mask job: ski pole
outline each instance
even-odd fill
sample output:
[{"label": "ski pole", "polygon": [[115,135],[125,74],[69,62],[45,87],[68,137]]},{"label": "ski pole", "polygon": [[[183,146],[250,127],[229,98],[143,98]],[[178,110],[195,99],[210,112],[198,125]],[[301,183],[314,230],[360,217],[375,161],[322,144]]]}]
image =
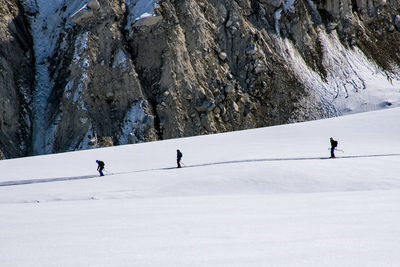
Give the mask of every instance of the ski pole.
[{"label": "ski pole", "polygon": [[[344,150],[339,149],[335,148],[334,150],[336,151],[340,151],[340,152],[344,153]],[[328,148],[328,150],[331,150],[331,148]]]}]

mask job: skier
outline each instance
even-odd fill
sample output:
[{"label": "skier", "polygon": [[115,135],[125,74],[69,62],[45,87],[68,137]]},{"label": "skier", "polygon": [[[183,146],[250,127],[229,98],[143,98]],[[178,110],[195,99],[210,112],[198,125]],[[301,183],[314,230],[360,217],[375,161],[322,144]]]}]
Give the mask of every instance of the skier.
[{"label": "skier", "polygon": [[181,168],[181,160],[183,155],[182,154],[180,150],[178,148],[177,153],[177,168]]},{"label": "skier", "polygon": [[331,137],[330,140],[331,148],[330,148],[331,150],[331,154],[330,158],[335,158],[335,156],[334,152],[338,144],[338,142]]},{"label": "skier", "polygon": [[100,160],[96,160],[96,162],[98,165],[97,171],[99,171],[100,176],[104,176],[103,172],[102,172],[104,168],[105,164],[104,162]]}]

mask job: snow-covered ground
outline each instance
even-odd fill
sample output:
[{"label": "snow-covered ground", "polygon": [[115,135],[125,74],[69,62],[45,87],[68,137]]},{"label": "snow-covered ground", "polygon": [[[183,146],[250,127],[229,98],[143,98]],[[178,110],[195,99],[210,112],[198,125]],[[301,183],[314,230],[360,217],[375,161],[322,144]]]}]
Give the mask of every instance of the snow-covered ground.
[{"label": "snow-covered ground", "polygon": [[[262,266],[398,266],[400,259],[400,164],[400,107],[376,112],[363,113],[317,121],[222,134],[35,157],[0,161],[0,266]],[[338,159],[327,159],[330,136],[337,139],[343,152],[337,151]],[[97,177],[95,159],[103,159],[106,164],[107,176]],[[185,168],[174,169],[176,149],[183,151]]]}]

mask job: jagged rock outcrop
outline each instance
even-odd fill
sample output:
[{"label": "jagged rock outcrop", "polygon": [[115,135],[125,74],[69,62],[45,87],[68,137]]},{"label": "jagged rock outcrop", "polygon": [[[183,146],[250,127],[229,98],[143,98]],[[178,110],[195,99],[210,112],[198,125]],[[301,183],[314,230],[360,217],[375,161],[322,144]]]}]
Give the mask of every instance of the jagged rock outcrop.
[{"label": "jagged rock outcrop", "polygon": [[[117,1],[105,1],[96,3],[96,8],[84,8],[78,12],[93,14],[80,16],[76,14],[71,18],[72,24],[79,16],[79,22],[62,38],[59,51],[56,56],[57,63],[52,68],[52,78],[55,82],[55,86],[50,96],[51,102],[49,108],[52,115],[48,128],[54,138],[51,143],[51,151],[60,151],[96,147],[101,139],[107,138],[115,144],[133,142],[156,140],[153,124],[154,119],[147,101],[142,92],[142,87],[120,30],[124,25],[124,10],[119,5]],[[55,129],[51,129],[52,125],[56,125]]]},{"label": "jagged rock outcrop", "polygon": [[0,0],[0,159],[4,157],[6,158],[27,155],[30,148],[31,136],[31,108],[30,104],[34,83],[34,58],[32,48],[32,44],[26,19],[20,5],[19,1],[13,0],[10,1]]},{"label": "jagged rock outcrop", "polygon": [[[333,99],[347,83],[353,82],[356,90],[360,87],[358,78],[347,75],[348,68],[334,72],[329,64],[340,64],[340,59],[334,63],[329,63],[329,53],[322,39],[337,33],[344,48],[358,47],[373,61],[389,72],[397,72],[399,57],[389,58],[393,51],[383,43],[397,44],[392,48],[398,51],[399,36],[397,31],[393,31],[393,16],[397,1],[385,4],[377,3],[375,12],[369,11],[365,14],[354,9],[352,1],[342,1],[340,5],[333,1],[235,1],[161,1],[159,11],[164,19],[162,24],[152,27],[131,29],[129,42],[132,48],[136,68],[143,83],[160,119],[160,131],[163,138],[227,131],[321,118],[340,114],[333,104]],[[320,85],[311,83],[300,77],[287,52],[290,47],[299,53],[306,66],[319,75]],[[375,38],[370,40],[376,33],[368,29],[378,21],[384,21],[381,38],[382,45],[375,44]],[[342,75],[343,85],[338,87],[336,92],[331,92],[324,81],[334,79],[336,75]],[[369,7],[360,2],[356,9],[367,10]],[[276,12],[282,13],[277,20]],[[323,92],[318,94],[318,85]],[[352,38],[357,34],[361,38]],[[383,7],[385,11],[378,13]]]},{"label": "jagged rock outcrop", "polygon": [[[0,115],[0,122],[17,114],[22,117],[19,125],[12,123],[6,127],[0,125],[6,140],[19,130],[19,137],[11,142],[0,141],[0,148],[7,157],[28,154],[39,154],[221,132],[330,117],[357,110],[355,106],[369,107],[365,99],[371,99],[367,91],[366,71],[388,83],[399,80],[400,50],[400,0],[347,0],[343,1],[315,0],[193,0],[189,1],[95,0],[86,1],[74,0],[65,1],[63,6],[47,6],[45,1],[24,0],[20,6],[15,0],[14,10],[0,9],[5,14],[11,13],[8,26],[13,24],[24,29],[19,32],[19,46],[1,46],[0,58],[12,47],[12,53],[21,55],[18,60],[4,56],[2,66],[9,66],[10,72],[24,81],[24,85],[4,79],[11,90],[0,89],[13,103],[12,115]],[[32,90],[32,74],[12,67],[22,62],[29,68],[35,62],[35,90]],[[382,105],[400,103],[400,97],[391,102],[380,100]],[[30,20],[30,30],[21,22]],[[49,47],[46,55],[42,47]],[[17,34],[8,27],[8,33]]]},{"label": "jagged rock outcrop", "polygon": [[[250,2],[242,1],[243,7],[234,1],[163,1],[160,5],[160,12],[164,19],[162,24],[152,28],[132,28],[129,41],[132,48],[136,68],[147,91],[148,97],[156,108],[157,114],[160,120],[160,135],[166,138],[191,135],[212,133],[265,126],[291,121],[313,119],[334,114],[334,110],[328,107],[324,109],[320,101],[314,101],[311,91],[300,83],[280,55],[272,47],[273,41],[265,30],[259,31],[251,24],[247,17],[252,12]],[[302,105],[308,108],[303,110],[295,108]],[[149,54],[152,58],[149,63]],[[283,72],[287,75],[278,75]]]}]

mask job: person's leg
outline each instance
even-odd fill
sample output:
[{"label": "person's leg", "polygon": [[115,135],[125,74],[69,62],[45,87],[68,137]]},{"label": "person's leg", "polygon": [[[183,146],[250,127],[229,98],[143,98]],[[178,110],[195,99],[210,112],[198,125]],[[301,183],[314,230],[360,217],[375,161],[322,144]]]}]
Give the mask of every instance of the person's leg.
[{"label": "person's leg", "polygon": [[335,157],[334,152],[335,148],[331,148],[331,157],[334,158]]},{"label": "person's leg", "polygon": [[177,168],[181,168],[180,159],[177,159]]}]

